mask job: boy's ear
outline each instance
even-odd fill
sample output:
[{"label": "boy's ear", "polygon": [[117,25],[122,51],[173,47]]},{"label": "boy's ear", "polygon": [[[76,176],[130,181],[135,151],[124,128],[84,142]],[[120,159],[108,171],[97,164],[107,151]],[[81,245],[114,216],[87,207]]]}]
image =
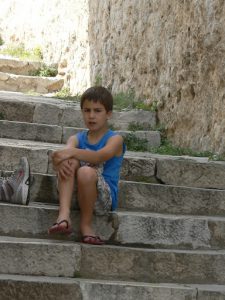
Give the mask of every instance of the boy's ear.
[{"label": "boy's ear", "polygon": [[110,119],[112,116],[112,111],[108,111],[107,114],[107,119]]}]

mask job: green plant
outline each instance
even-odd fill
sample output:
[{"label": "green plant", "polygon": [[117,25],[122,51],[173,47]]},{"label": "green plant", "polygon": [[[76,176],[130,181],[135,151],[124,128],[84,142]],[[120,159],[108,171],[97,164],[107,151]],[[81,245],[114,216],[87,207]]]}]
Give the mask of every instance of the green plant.
[{"label": "green plant", "polygon": [[225,161],[225,151],[224,153],[219,154],[217,153],[213,153],[210,157],[209,155],[209,160],[216,161]]},{"label": "green plant", "polygon": [[54,77],[56,76],[58,72],[56,68],[48,66],[44,64],[41,68],[35,71],[30,72],[29,75],[32,76],[37,76],[50,77]]},{"label": "green plant", "polygon": [[78,271],[74,271],[73,278],[81,278],[81,273]]},{"label": "green plant", "polygon": [[209,159],[216,160],[222,160],[222,157],[216,157],[212,152],[208,151],[195,151],[189,148],[185,148],[174,146],[167,138],[163,138],[160,146],[155,148],[149,148],[149,152],[154,153],[165,155],[183,156],[184,155],[196,157],[208,157]]},{"label": "green plant", "polygon": [[133,108],[133,104],[136,100],[134,92],[132,90],[126,93],[122,92],[113,95],[114,101],[114,109],[116,110],[129,109]]},{"label": "green plant", "polygon": [[67,87],[62,88],[59,92],[57,92],[54,96],[54,98],[57,98],[65,100],[74,101],[80,101],[80,96],[79,94],[72,96],[72,95],[69,88]]},{"label": "green plant", "polygon": [[114,108],[115,110],[130,109],[138,109],[145,110],[149,111],[156,112],[158,108],[158,101],[154,101],[150,104],[145,103],[144,101],[137,98],[135,94],[134,90],[131,90],[127,92],[122,92],[113,95],[114,101]]},{"label": "green plant", "polygon": [[102,84],[102,78],[100,74],[99,74],[97,75],[96,76],[94,81],[94,85],[97,86],[101,86]]},{"label": "green plant", "polygon": [[4,120],[5,118],[4,113],[0,112],[0,120]]},{"label": "green plant", "polygon": [[20,58],[20,59],[27,60],[35,60],[39,61],[42,60],[43,56],[41,53],[41,52],[40,48],[36,48],[29,50],[25,49],[25,48],[24,44],[20,44],[19,46],[10,45],[6,48],[1,50],[0,51],[1,54],[5,54]]},{"label": "green plant", "polygon": [[43,54],[40,46],[38,46],[34,48],[33,51],[32,50],[34,56],[35,56],[41,60],[43,60]]},{"label": "green plant", "polygon": [[31,96],[41,96],[41,93],[39,93],[33,90],[29,90],[29,91],[23,93]]},{"label": "green plant", "polygon": [[0,45],[1,47],[4,43],[3,39],[2,38],[0,34]]},{"label": "green plant", "polygon": [[51,67],[47,67],[40,70],[40,76],[49,77],[54,77],[56,76],[58,72],[56,68]]},{"label": "green plant", "polygon": [[54,97],[62,99],[64,99],[72,96],[70,91],[69,87],[63,87],[60,91],[56,93]]},{"label": "green plant", "polygon": [[130,122],[128,125],[128,130],[131,131],[138,131],[149,130],[153,130],[150,124],[143,124],[139,122]]},{"label": "green plant", "polygon": [[133,108],[138,109],[144,110],[148,111],[157,112],[158,108],[158,101],[156,101],[156,100],[150,103],[147,103],[143,100],[142,100],[138,99],[140,100],[135,100],[133,103]]},{"label": "green plant", "polygon": [[148,150],[148,141],[145,139],[141,139],[136,137],[134,133],[130,133],[124,137],[124,141],[127,147],[127,150],[134,151],[140,151],[144,152]]}]

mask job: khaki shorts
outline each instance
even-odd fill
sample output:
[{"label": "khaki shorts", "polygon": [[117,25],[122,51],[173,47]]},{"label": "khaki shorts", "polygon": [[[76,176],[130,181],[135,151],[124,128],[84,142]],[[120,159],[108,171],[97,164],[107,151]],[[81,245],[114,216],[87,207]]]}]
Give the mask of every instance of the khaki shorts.
[{"label": "khaki shorts", "polygon": [[[82,163],[81,166],[85,166],[86,165],[91,167],[95,169],[97,174],[97,187],[96,185],[97,191],[97,198],[95,204],[94,213],[97,215],[105,215],[109,213],[107,212],[110,212],[112,208],[112,204],[111,191],[109,186],[102,175],[102,167],[91,166],[87,163]],[[77,187],[75,184],[75,201],[73,201],[72,205],[75,209],[79,208],[79,205],[77,199]],[[57,191],[58,189],[58,178],[57,180]]]},{"label": "khaki shorts", "polygon": [[95,204],[95,208],[94,210],[96,215],[103,215],[108,213],[112,208],[112,201],[110,188],[108,184],[103,177],[101,171],[100,173],[98,169],[96,170],[98,178],[97,183],[97,190],[98,194],[97,199]]}]

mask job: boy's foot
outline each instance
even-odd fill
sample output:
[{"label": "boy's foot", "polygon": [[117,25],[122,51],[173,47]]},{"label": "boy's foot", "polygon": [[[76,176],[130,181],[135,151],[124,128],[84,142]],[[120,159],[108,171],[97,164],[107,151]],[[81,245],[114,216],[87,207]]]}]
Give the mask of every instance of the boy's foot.
[{"label": "boy's foot", "polygon": [[64,234],[68,235],[72,233],[72,228],[68,221],[65,219],[59,222],[55,223],[49,228],[48,233],[50,234],[57,233]]},{"label": "boy's foot", "polygon": [[26,157],[22,157],[17,168],[10,177],[4,180],[2,184],[1,191],[1,199],[4,201],[16,204],[28,205],[29,201],[29,190],[30,170],[28,161]]},{"label": "boy's foot", "polygon": [[82,242],[87,244],[98,245],[102,245],[106,243],[98,236],[86,235],[84,235],[82,239]]}]

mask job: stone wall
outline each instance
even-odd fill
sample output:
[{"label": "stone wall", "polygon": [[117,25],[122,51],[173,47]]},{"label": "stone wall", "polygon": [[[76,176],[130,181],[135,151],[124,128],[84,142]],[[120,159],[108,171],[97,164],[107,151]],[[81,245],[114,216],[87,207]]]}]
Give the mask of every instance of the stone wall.
[{"label": "stone wall", "polygon": [[103,1],[90,1],[90,14],[89,29],[91,73],[94,78],[99,73],[105,84],[111,86],[113,91],[134,89],[138,95],[158,101],[160,105],[158,117],[161,123],[165,124],[168,129],[168,137],[177,145],[184,147],[190,147],[196,150],[210,150],[220,152],[225,151],[225,89],[224,85],[225,71],[225,2],[221,0],[150,0],[105,0],[103,5]]},{"label": "stone wall", "polygon": [[[27,44],[37,44],[42,43],[45,47],[44,55],[47,60],[58,61],[67,66],[71,89],[75,93],[94,83],[97,79],[110,88],[114,92],[135,90],[138,96],[159,102],[158,119],[168,130],[168,136],[175,144],[197,150],[209,150],[219,152],[225,152],[225,111],[223,107],[225,100],[224,76],[225,70],[225,2],[221,0],[140,0],[103,0],[97,1],[79,0],[54,0],[50,1],[38,0],[29,1],[1,0],[0,5],[0,25],[3,39],[25,40]],[[18,16],[19,4],[23,5],[24,17]]]},{"label": "stone wall", "polygon": [[49,1],[43,0],[0,0],[0,33],[3,39],[6,44],[15,43],[19,44],[23,42],[26,48],[34,48],[40,46],[43,52],[45,63],[51,63],[55,62],[60,64],[60,72],[62,75],[66,74],[65,78],[68,85],[73,93],[83,90],[90,85],[88,30],[88,0],[53,0]]}]

